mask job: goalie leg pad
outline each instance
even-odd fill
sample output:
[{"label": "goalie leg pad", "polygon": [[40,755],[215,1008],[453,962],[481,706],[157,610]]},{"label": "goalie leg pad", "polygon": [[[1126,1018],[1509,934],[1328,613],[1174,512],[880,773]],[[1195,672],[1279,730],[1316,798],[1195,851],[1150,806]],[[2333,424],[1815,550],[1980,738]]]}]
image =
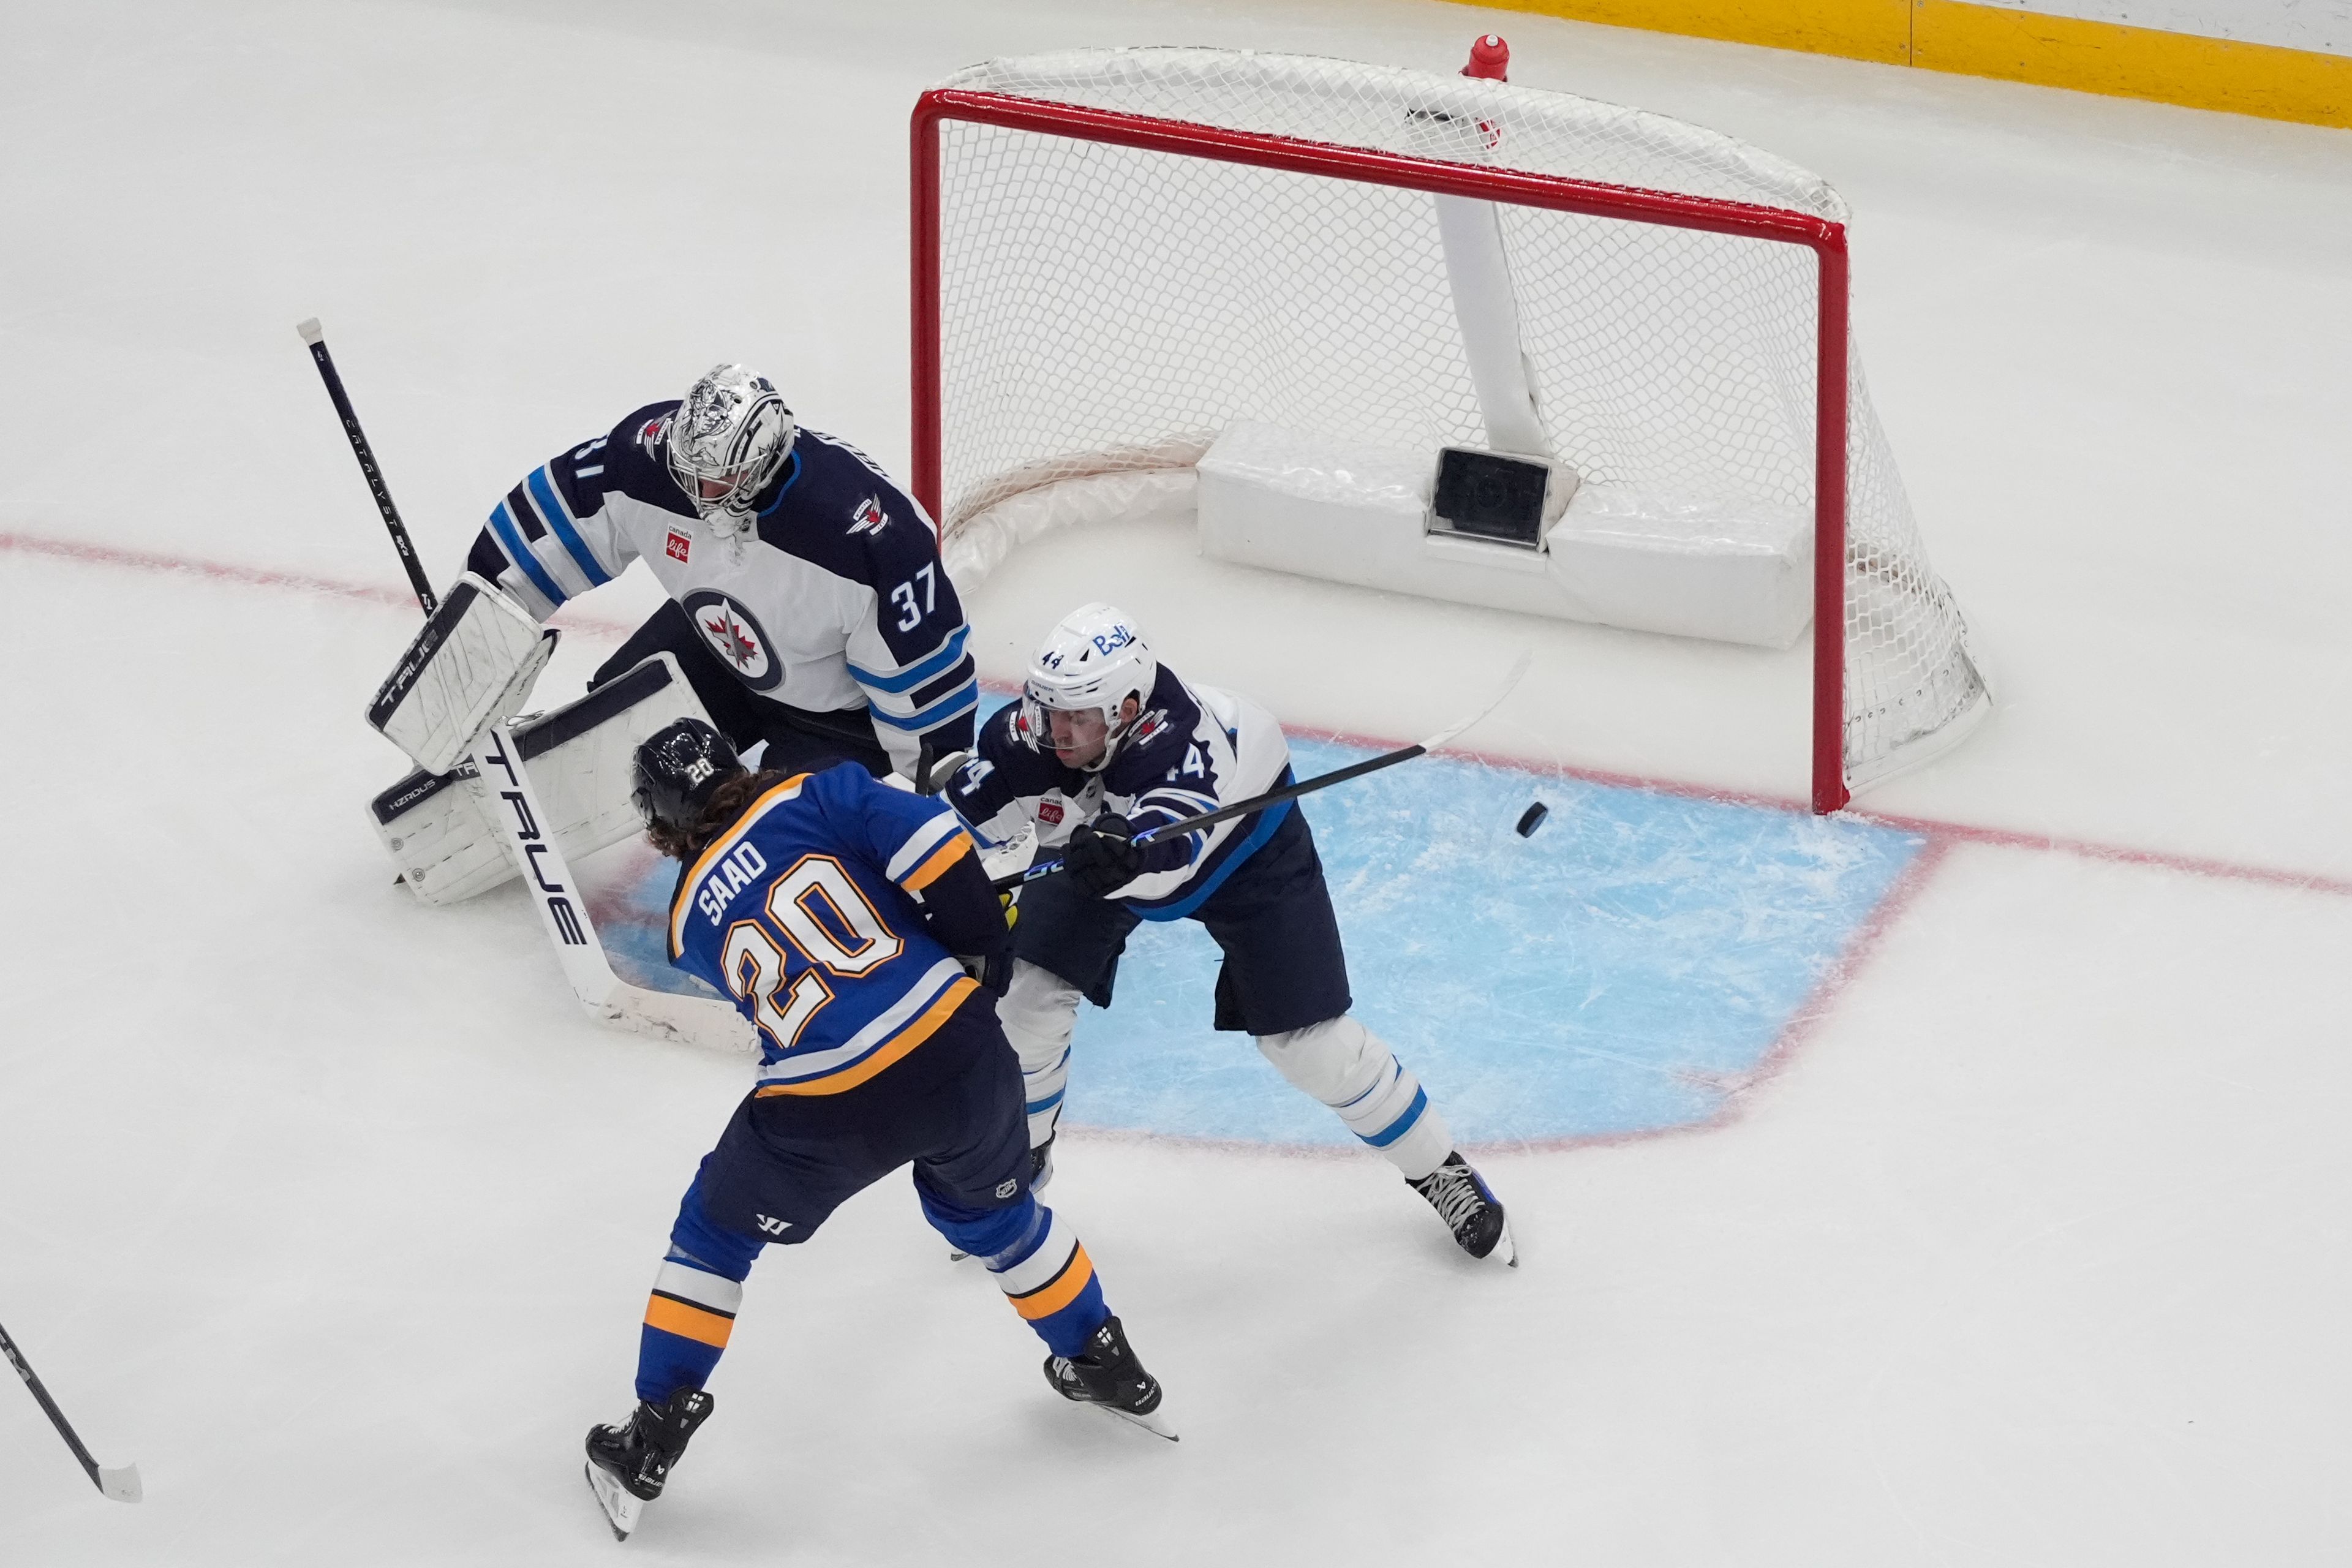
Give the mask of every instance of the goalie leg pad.
[{"label": "goalie leg pad", "polygon": [[[709,718],[673,656],[661,653],[567,705],[520,725],[515,742],[558,847],[570,861],[643,831],[630,796],[634,752],[643,740],[679,718]],[[371,819],[412,892],[429,905],[457,902],[499,885],[517,873],[500,828],[484,816],[460,772],[441,776],[415,772],[371,802]]]},{"label": "goalie leg pad", "polygon": [[1288,1082],[1333,1109],[1350,1131],[1386,1158],[1410,1180],[1422,1179],[1438,1168],[1452,1148],[1450,1130],[1412,1071],[1402,1065],[1387,1044],[1348,1014],[1306,1028],[1257,1037],[1259,1048]]}]

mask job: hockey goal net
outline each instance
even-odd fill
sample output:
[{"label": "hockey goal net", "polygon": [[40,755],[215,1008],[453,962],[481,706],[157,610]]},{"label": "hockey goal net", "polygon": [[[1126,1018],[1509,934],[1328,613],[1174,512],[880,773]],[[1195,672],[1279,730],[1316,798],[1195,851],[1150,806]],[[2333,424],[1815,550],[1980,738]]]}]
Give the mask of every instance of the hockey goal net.
[{"label": "hockey goal net", "polygon": [[1649,113],[1508,83],[1318,58],[1190,48],[1129,48],[1000,59],[965,70],[921,97],[913,118],[915,489],[949,541],[1011,497],[1074,479],[1191,465],[1227,424],[1243,417],[1407,448],[1496,445],[1436,215],[1445,199],[1492,203],[1514,300],[1524,383],[1543,439],[1589,482],[1805,510],[1814,528],[1812,802],[1818,811],[1958,738],[1989,701],[1956,604],[1931,567],[1850,343],[1845,204],[1821,178],[1732,139]]}]

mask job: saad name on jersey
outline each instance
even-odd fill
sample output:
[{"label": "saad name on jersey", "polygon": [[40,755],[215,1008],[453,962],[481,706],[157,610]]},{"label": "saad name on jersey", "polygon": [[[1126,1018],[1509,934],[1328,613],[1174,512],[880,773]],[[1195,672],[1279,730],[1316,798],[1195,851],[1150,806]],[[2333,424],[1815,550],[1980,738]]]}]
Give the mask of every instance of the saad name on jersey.
[{"label": "saad name on jersey", "polygon": [[704,879],[696,898],[696,905],[714,926],[720,923],[730,898],[738,891],[752,883],[753,879],[767,869],[768,864],[755,845],[746,841],[720,859]]}]

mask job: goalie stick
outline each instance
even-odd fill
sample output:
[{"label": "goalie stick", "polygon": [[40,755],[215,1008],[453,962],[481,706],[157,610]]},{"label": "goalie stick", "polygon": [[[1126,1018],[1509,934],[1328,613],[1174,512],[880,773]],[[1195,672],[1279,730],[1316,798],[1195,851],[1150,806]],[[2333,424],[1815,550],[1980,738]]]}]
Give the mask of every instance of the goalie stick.
[{"label": "goalie stick", "polygon": [[5,1329],[0,1327],[0,1351],[20,1376],[98,1489],[110,1500],[134,1503],[142,1500],[142,1487],[136,1465],[116,1468],[99,1466]]},{"label": "goalie stick", "polygon": [[[1513,691],[1532,665],[1532,652],[1522,652],[1494,695],[1475,712],[1412,745],[1204,813],[1150,828],[1136,835],[1132,842],[1139,847],[1179,835],[1202,831],[1228,820],[1257,812],[1427,754],[1485,719]],[[1001,891],[1034,881],[1063,868],[1057,858],[993,879],[991,886]]]},{"label": "goalie stick", "polygon": [[[659,1037],[739,1050],[750,1048],[749,1026],[731,1006],[719,999],[638,987],[618,978],[602,945],[579,887],[554,837],[552,821],[540,802],[514,740],[512,719],[494,721],[476,741],[456,770],[504,837],[570,986],[591,1017]],[[437,605],[328,353],[316,318],[299,323],[298,332],[310,348],[419,600],[429,617]]]}]

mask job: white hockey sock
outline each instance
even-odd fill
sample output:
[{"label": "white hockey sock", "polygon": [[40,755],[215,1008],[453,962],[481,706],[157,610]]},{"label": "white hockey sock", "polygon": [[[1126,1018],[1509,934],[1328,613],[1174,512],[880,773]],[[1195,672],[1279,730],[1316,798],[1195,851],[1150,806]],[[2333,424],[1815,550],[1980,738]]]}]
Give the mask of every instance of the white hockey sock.
[{"label": "white hockey sock", "polygon": [[1353,1133],[1396,1166],[1408,1179],[1418,1180],[1434,1171],[1452,1149],[1451,1131],[1412,1072],[1402,1066],[1387,1045],[1349,1015],[1302,1029],[1257,1038],[1260,1049],[1290,1083],[1332,1108]]},{"label": "white hockey sock", "polygon": [[1024,1076],[1030,1146],[1036,1149],[1053,1135],[1064,1102],[1072,1036],[1080,996],[1077,989],[1040,966],[1015,959],[1005,995],[997,1005],[998,1018],[1019,1058]]}]

